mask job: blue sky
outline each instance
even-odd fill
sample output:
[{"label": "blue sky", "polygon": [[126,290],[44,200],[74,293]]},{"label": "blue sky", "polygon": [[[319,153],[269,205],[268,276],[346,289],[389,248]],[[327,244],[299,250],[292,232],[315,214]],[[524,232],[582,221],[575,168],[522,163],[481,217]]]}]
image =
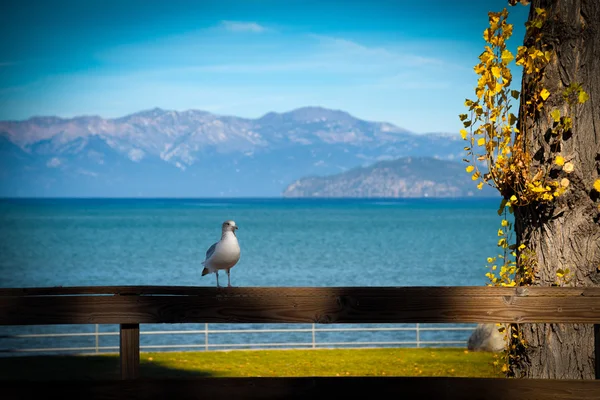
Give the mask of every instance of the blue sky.
[{"label": "blue sky", "polygon": [[10,0],[1,2],[0,22],[0,119],[21,120],[40,114],[70,117],[78,115],[98,115],[111,118],[155,107],[178,110],[199,109],[220,114],[256,118],[270,111],[282,112],[304,106],[320,106],[344,110],[362,119],[390,122],[415,132],[456,132],[461,126],[456,114],[464,112],[463,100],[472,96],[476,78],[472,68],[483,48],[482,32],[487,25],[487,12],[509,7],[511,21],[515,26],[511,49],[521,44],[529,6],[508,7],[506,0],[470,1],[377,1],[222,0],[208,1],[99,0],[51,1]]}]

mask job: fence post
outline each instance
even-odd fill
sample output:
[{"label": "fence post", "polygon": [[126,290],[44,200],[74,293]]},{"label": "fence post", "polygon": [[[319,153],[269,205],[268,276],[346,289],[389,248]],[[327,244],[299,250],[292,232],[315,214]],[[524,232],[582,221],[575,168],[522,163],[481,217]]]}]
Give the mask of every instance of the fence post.
[{"label": "fence post", "polygon": [[595,324],[594,327],[594,336],[595,356],[595,379],[600,379],[600,324]]},{"label": "fence post", "polygon": [[120,357],[121,377],[123,380],[136,379],[139,375],[140,353],[140,337],[139,324],[120,324]]},{"label": "fence post", "polygon": [[208,351],[208,323],[205,323],[205,351]]},{"label": "fence post", "polygon": [[99,324],[95,324],[95,353],[98,354],[99,352]]},{"label": "fence post", "polygon": [[312,348],[315,349],[316,347],[316,338],[315,323],[312,323]]},{"label": "fence post", "polygon": [[420,348],[420,325],[418,322],[416,325],[416,336],[417,348]]}]

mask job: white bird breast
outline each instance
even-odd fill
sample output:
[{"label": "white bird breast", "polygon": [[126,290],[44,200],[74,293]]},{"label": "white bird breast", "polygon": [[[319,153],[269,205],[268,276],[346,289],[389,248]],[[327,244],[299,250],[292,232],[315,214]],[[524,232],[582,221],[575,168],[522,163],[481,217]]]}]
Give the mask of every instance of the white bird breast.
[{"label": "white bird breast", "polygon": [[239,244],[236,238],[232,237],[233,238],[226,238],[218,243],[214,252],[206,263],[209,268],[216,269],[228,269],[234,266],[240,260],[240,249]]}]

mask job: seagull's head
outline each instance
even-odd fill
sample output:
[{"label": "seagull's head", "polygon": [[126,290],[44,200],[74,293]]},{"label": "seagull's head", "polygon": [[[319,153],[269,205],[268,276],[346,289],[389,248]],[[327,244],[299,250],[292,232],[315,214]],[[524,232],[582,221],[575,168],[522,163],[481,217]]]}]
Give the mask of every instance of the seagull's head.
[{"label": "seagull's head", "polygon": [[222,224],[222,229],[223,233],[230,231],[234,233],[235,235],[235,231],[239,228],[238,227],[235,222],[236,221],[230,220],[226,221]]}]

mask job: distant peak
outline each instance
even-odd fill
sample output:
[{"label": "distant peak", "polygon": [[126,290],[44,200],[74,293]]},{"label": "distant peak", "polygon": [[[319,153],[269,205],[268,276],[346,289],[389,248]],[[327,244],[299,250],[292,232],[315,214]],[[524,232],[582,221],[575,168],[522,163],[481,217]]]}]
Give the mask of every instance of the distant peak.
[{"label": "distant peak", "polygon": [[27,121],[38,123],[56,123],[61,122],[67,120],[66,118],[63,118],[55,116],[31,116]]},{"label": "distant peak", "polygon": [[155,108],[140,111],[129,115],[130,116],[136,115],[151,116],[157,116],[162,115],[168,112],[169,112],[169,110],[165,110],[161,108],[157,107],[153,107]]},{"label": "distant peak", "polygon": [[307,106],[309,107],[304,107],[293,110],[287,113],[290,114],[298,115],[321,116],[340,117],[340,116],[352,118],[356,119],[345,111],[325,108],[320,106]]},{"label": "distant peak", "polygon": [[307,121],[319,119],[356,120],[357,119],[345,111],[330,109],[319,106],[308,106],[281,113],[274,112],[270,112],[258,119],[261,120],[266,120],[283,119],[299,121]]}]

